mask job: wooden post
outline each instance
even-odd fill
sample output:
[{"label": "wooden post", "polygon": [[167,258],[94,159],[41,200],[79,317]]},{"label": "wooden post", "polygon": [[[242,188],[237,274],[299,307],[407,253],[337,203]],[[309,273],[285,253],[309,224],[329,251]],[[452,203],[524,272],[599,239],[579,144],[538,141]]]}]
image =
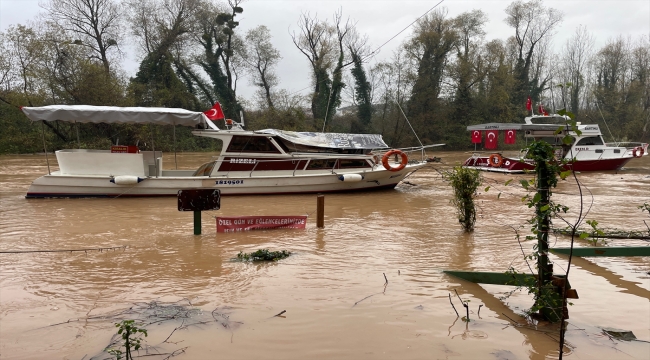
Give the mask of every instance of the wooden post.
[{"label": "wooden post", "polygon": [[317,227],[320,228],[324,228],[324,195],[318,195],[317,198]]},{"label": "wooden post", "polygon": [[537,226],[538,233],[537,234],[538,246],[537,250],[539,254],[537,268],[538,266],[538,297],[537,301],[543,301],[540,312],[548,321],[555,322],[561,321],[562,307],[554,308],[550,298],[560,294],[553,294],[554,290],[551,285],[551,281],[553,274],[553,265],[549,262],[548,255],[549,250],[548,237],[550,226],[549,214],[541,209],[547,208],[550,203],[550,196],[549,179],[552,175],[548,166],[547,159],[538,159],[536,163],[537,180],[536,178],[537,193],[540,197],[540,201],[536,203]]},{"label": "wooden post", "polygon": [[201,211],[199,210],[194,210],[194,235],[201,235],[202,224],[201,223]]}]

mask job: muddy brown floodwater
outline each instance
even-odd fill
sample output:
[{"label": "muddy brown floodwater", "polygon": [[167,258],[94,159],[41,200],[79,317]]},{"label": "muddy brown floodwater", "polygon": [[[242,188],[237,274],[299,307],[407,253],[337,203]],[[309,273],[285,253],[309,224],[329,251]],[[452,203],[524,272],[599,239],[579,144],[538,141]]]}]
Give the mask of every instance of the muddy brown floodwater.
[{"label": "muddy brown floodwater", "polygon": [[[557,326],[542,325],[515,326],[512,321],[527,324],[520,314],[533,303],[529,295],[519,290],[503,301],[499,299],[512,289],[506,286],[478,285],[445,275],[442,270],[506,271],[510,266],[528,271],[512,227],[522,226],[522,236],[527,233],[526,220],[532,213],[520,200],[526,194],[517,181],[525,175],[484,174],[490,190],[479,195],[480,211],[474,234],[462,233],[450,202],[451,191],[437,172],[465,160],[469,153],[437,152],[444,161],[416,173],[392,191],[325,195],[325,229],[315,228],[316,195],[223,197],[220,211],[204,214],[203,235],[193,236],[192,212],[178,213],[175,198],[101,199],[24,199],[30,181],[47,172],[44,155],[0,156],[0,251],[72,249],[127,246],[119,250],[52,253],[0,254],[0,357],[6,359],[104,359],[118,319],[134,319],[148,324],[147,348],[138,354],[165,354],[146,358],[211,359],[542,359],[558,357]],[[650,359],[650,258],[646,257],[575,259],[569,278],[580,297],[569,307],[566,359]],[[636,207],[650,200],[650,156],[630,162],[624,171],[577,175],[584,186],[588,218],[598,220],[601,227],[644,230],[648,215]],[[306,230],[287,229],[217,234],[212,216],[295,215],[309,214]],[[273,263],[243,263],[230,261],[241,251],[248,252],[264,248],[294,252],[289,258]],[[571,207],[568,218],[575,218],[579,204],[575,181],[560,182],[553,199]],[[470,304],[470,323],[458,319],[447,298],[456,290]],[[631,330],[640,341],[621,341],[602,334],[602,326]],[[195,168],[212,154],[179,154],[180,168]],[[642,240],[609,240],[608,246],[649,245]],[[566,266],[566,258],[551,255],[557,273]],[[551,247],[569,246],[567,237],[552,237]],[[172,311],[171,303],[185,310],[183,317]],[[530,253],[533,242],[523,242],[523,249]],[[465,311],[456,297],[452,298],[458,311]],[[580,239],[575,246],[590,246]],[[516,180],[504,187],[510,177]]]}]

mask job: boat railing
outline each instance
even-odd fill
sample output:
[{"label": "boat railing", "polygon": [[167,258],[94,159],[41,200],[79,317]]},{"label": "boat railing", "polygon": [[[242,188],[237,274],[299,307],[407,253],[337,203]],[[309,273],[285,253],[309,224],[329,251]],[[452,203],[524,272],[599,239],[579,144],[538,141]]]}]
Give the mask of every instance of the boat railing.
[{"label": "boat railing", "polygon": [[643,147],[648,145],[646,143],[638,142],[613,142],[611,143],[605,143],[605,146],[610,147],[623,147],[627,149],[632,149],[636,147]]}]

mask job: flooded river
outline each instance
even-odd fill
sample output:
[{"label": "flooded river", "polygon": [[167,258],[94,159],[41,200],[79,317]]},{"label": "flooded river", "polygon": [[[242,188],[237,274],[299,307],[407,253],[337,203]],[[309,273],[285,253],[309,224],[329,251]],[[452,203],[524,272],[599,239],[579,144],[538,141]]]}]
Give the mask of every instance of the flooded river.
[{"label": "flooded river", "polygon": [[[145,349],[138,354],[164,354],[146,358],[213,359],[541,359],[558,357],[557,326],[528,324],[519,314],[532,305],[531,297],[521,290],[500,301],[512,288],[506,286],[478,285],[445,275],[442,270],[507,271],[511,266],[523,272],[528,269],[513,230],[519,226],[522,237],[529,232],[525,222],[533,213],[520,199],[526,194],[517,181],[531,176],[484,174],[489,191],[479,194],[480,211],[474,234],[462,233],[450,201],[451,190],[438,173],[466,159],[467,152],[438,152],[443,161],[417,172],[392,191],[325,195],[325,229],[316,229],[316,195],[222,197],[221,210],[203,214],[203,235],[193,236],[192,212],[178,212],[176,198],[106,199],[24,199],[30,181],[47,172],[44,155],[0,156],[0,251],[125,247],[100,251],[0,254],[0,359],[111,359],[105,351],[116,331],[115,322],[130,318],[149,325]],[[650,359],[650,257],[574,259],[569,281],[581,298],[572,301],[567,336],[567,359]],[[596,219],[603,228],[644,230],[650,217],[636,208],[650,199],[650,157],[643,157],[620,172],[579,174],[589,219]],[[217,234],[213,216],[298,215],[309,214],[306,230],[287,229]],[[231,261],[240,251],[249,252],[264,248],[292,251],[292,257],[273,263],[244,263]],[[553,199],[571,207],[567,218],[575,219],[580,200],[574,180],[559,183]],[[640,341],[621,341],[602,334],[602,326],[631,330]],[[197,168],[210,154],[178,154],[179,168]],[[462,317],[465,311],[454,291],[470,304],[470,323],[456,317],[449,294]],[[642,240],[609,240],[608,246],[650,245]],[[557,273],[567,266],[565,257],[551,255]],[[569,239],[561,236],[552,238],[551,247],[569,246]],[[534,243],[523,242],[523,251],[530,252]],[[578,240],[575,246],[590,246],[586,240]],[[173,164],[173,154],[166,154],[167,164]]]}]

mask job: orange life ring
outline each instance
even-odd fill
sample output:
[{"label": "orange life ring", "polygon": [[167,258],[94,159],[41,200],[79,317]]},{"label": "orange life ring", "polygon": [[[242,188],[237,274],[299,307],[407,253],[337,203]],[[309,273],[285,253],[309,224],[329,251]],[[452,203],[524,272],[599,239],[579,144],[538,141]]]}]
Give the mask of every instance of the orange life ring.
[{"label": "orange life ring", "polygon": [[644,148],[639,146],[634,148],[632,153],[633,157],[638,158],[642,157],[644,154]]},{"label": "orange life ring", "polygon": [[488,159],[488,163],[493,167],[501,167],[501,166],[503,163],[503,159],[501,155],[494,153],[496,154],[491,154]]},{"label": "orange life ring", "polygon": [[[385,169],[389,170],[394,172],[399,171],[405,168],[408,162],[408,156],[403,151],[395,149],[393,149],[384,154],[382,158],[382,163]],[[395,167],[390,166],[388,162],[389,158],[393,155],[400,155],[401,157],[401,162],[399,166]]]}]

